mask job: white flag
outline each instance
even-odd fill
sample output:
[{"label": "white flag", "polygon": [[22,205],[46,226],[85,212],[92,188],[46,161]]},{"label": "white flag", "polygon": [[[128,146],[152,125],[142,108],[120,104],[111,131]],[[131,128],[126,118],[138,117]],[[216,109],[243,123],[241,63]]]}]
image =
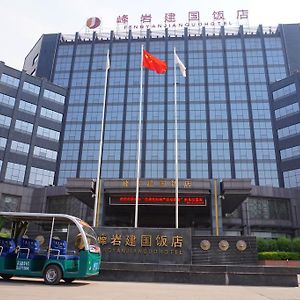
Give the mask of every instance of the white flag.
[{"label": "white flag", "polygon": [[175,51],[174,53],[175,57],[175,61],[176,63],[179,67],[181,73],[183,77],[186,77],[186,68],[182,62],[177,55]]},{"label": "white flag", "polygon": [[110,62],[109,55],[109,51],[108,49],[107,56],[106,69],[106,70],[110,69]]}]

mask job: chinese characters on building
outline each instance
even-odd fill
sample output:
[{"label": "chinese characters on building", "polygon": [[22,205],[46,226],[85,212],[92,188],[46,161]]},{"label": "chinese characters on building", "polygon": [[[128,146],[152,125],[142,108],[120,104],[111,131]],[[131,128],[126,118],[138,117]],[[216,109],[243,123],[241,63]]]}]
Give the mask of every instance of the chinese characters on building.
[{"label": "chinese characters on building", "polygon": [[98,237],[98,241],[102,249],[102,253],[107,253],[134,254],[140,254],[149,255],[162,254],[181,255],[184,253],[182,251],[184,240],[183,236],[176,234],[170,236],[162,234],[142,234],[138,235],[133,233],[128,234],[116,233],[118,232],[110,234],[106,233],[101,233]]},{"label": "chinese characters on building", "polygon": [[[168,12],[164,13],[164,19],[161,19],[161,24],[152,24],[153,18],[152,13],[142,13],[140,16],[140,25],[129,25],[129,16],[124,14],[125,15],[119,15],[116,20],[118,26],[121,24],[134,29],[136,27],[142,28],[171,27],[182,27],[179,25],[187,26],[196,22],[199,26],[216,25],[232,25],[228,20],[226,23],[225,12],[222,10],[214,10],[211,15],[212,17],[212,21],[202,21],[200,11],[190,11],[188,12],[185,20],[181,23],[176,24],[178,20],[175,12]],[[248,20],[248,16],[249,14],[248,10],[242,9],[236,11],[236,21],[243,20]]]}]

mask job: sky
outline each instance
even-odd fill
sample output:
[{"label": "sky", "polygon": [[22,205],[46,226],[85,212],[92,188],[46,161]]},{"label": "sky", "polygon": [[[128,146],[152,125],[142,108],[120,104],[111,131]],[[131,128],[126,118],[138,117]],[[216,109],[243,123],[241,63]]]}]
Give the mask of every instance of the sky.
[{"label": "sky", "polygon": [[90,17],[100,17],[103,31],[116,30],[116,20],[118,16],[128,15],[130,25],[139,25],[141,14],[152,14],[152,24],[164,24],[165,13],[175,13],[176,23],[187,22],[188,13],[192,11],[200,11],[200,21],[205,22],[213,21],[212,15],[214,11],[224,11],[225,20],[235,25],[237,10],[248,10],[249,22],[250,27],[256,27],[260,24],[267,26],[272,26],[282,23],[300,23],[300,0],[273,1],[269,0],[213,0],[209,1],[189,0],[153,0],[149,1],[133,0],[111,0],[107,1],[93,0],[0,0],[0,33],[1,37],[0,50],[0,61],[4,61],[7,66],[22,70],[24,59],[28,53],[41,36],[46,33],[56,33],[73,34],[78,31],[85,32],[85,22]]}]

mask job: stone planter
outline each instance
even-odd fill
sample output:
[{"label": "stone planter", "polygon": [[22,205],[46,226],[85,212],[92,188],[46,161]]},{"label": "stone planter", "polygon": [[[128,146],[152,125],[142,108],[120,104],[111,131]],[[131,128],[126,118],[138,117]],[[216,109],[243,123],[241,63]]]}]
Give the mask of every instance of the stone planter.
[{"label": "stone planter", "polygon": [[300,267],[300,260],[258,260],[258,264],[261,265],[266,266],[289,267]]}]

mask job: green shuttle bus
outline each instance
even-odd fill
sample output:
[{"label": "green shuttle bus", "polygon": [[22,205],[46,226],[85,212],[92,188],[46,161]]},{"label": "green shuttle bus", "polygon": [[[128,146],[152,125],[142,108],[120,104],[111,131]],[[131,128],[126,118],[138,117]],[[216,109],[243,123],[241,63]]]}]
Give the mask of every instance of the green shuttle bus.
[{"label": "green shuttle bus", "polygon": [[101,253],[95,232],[87,223],[77,217],[61,214],[24,213],[0,212],[0,275],[3,279],[7,280],[14,276],[43,277],[45,284],[54,285],[59,283],[61,279],[70,284],[74,279],[87,277],[99,274],[101,259]]}]

